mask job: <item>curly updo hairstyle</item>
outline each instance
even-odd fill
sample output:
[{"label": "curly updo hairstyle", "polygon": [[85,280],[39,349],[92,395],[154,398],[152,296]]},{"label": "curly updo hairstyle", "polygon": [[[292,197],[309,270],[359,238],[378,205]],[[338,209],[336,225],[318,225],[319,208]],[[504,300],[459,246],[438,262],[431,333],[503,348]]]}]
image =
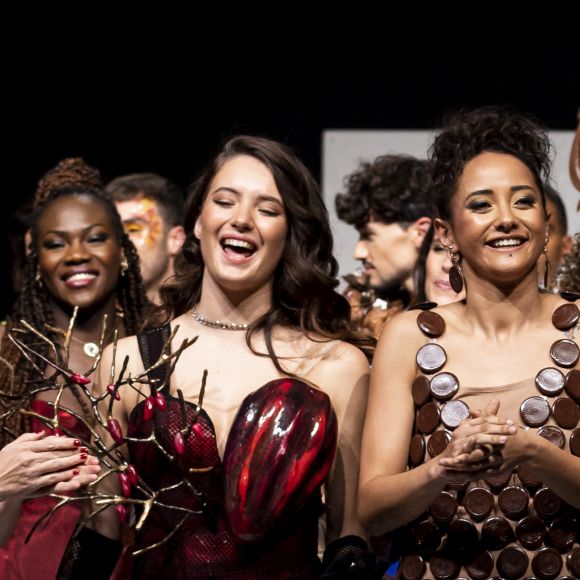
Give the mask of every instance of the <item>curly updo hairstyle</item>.
[{"label": "curly updo hairstyle", "polygon": [[411,223],[424,216],[430,216],[430,205],[428,199],[430,175],[428,162],[404,155],[384,155],[376,158],[372,163],[363,162],[356,171],[345,178],[346,192],[337,194],[335,202],[339,219],[359,229],[364,228],[371,219],[387,224],[394,223]]},{"label": "curly updo hairstyle", "polygon": [[338,265],[332,253],[333,241],[326,208],[318,185],[307,169],[291,150],[279,143],[265,138],[246,136],[236,136],[229,139],[191,187],[188,198],[185,223],[187,237],[181,254],[176,258],[174,283],[163,286],[160,293],[164,304],[160,311],[164,315],[160,320],[169,320],[192,309],[200,299],[204,265],[199,241],[193,233],[194,226],[201,212],[212,179],[228,160],[241,155],[251,156],[261,162],[271,171],[283,201],[287,223],[287,235],[283,255],[274,274],[271,310],[250,325],[246,335],[247,343],[254,353],[261,355],[252,348],[252,336],[259,331],[264,331],[268,354],[279,371],[286,372],[280,365],[272,345],[272,332],[276,326],[287,326],[302,330],[306,334],[322,336],[326,339],[342,339],[357,345],[370,357],[374,346],[374,340],[352,332],[350,328],[350,307],[348,301],[336,291]]},{"label": "curly updo hairstyle", "polygon": [[473,110],[462,110],[448,115],[444,118],[443,127],[435,139],[430,149],[430,157],[432,176],[431,191],[430,195],[437,215],[448,222],[451,218],[450,202],[467,162],[483,152],[502,153],[512,155],[525,164],[534,176],[541,195],[543,209],[546,216],[546,205],[544,183],[549,183],[551,145],[545,129],[535,119],[503,107],[484,107]]}]

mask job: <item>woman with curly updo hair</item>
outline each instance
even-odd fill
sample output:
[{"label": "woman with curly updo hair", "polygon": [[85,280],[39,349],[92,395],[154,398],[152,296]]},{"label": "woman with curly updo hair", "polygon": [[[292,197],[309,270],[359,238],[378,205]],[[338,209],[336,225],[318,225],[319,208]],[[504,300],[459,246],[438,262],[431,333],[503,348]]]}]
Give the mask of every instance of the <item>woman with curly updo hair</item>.
[{"label": "woman with curly updo hair", "polygon": [[[2,426],[0,455],[12,462],[5,469],[0,469],[0,484],[12,482],[7,492],[0,494],[2,515],[1,535],[4,547],[0,552],[0,577],[5,578],[42,578],[55,577],[65,548],[81,513],[73,503],[55,513],[49,526],[36,532],[28,544],[23,543],[35,521],[55,504],[55,500],[44,497],[26,499],[36,495],[73,490],[93,480],[98,469],[81,444],[91,439],[87,427],[65,410],[58,412],[64,433],[50,429],[39,421],[14,410],[14,400],[20,401],[19,408],[52,418],[56,390],[41,389],[43,378],[25,354],[9,337],[24,320],[60,348],[63,344],[63,335],[58,329],[66,330],[75,307],[79,308],[69,347],[68,367],[79,373],[91,368],[97,356],[103,318],[107,316],[106,344],[111,341],[116,329],[121,337],[140,330],[145,299],[142,288],[136,251],[124,232],[114,205],[96,185],[101,178],[80,159],[65,160],[43,177],[34,200],[34,211],[31,217],[31,250],[26,260],[20,293],[3,329],[0,372]],[[68,388],[63,390],[59,405],[91,422],[90,406],[83,392]],[[17,335],[23,343],[40,355],[52,359],[50,344],[31,333]],[[34,469],[30,467],[31,456],[37,459]],[[54,437],[66,433],[73,437]],[[48,367],[44,376],[52,375]]]},{"label": "woman with curly updo hair", "polygon": [[[240,136],[229,139],[190,190],[186,224],[188,235],[173,284],[163,289],[165,325],[119,342],[116,358],[129,356],[128,372],[134,375],[155,362],[171,330],[173,349],[197,335],[198,341],[183,352],[168,385],[156,395],[163,397],[163,410],[157,408],[153,433],[168,454],[153,445],[129,445],[130,460],[151,490],[165,489],[186,477],[198,494],[195,505],[205,506],[197,515],[184,516],[165,506],[192,506],[191,490],[179,487],[163,493],[163,505],[154,505],[137,536],[137,550],[159,546],[135,557],[134,577],[215,578],[316,578],[321,570],[317,556],[319,515],[326,512],[326,578],[341,577],[342,570],[367,570],[365,533],[357,518],[355,503],[360,439],[369,370],[367,354],[372,353],[373,341],[349,330],[349,305],[335,289],[338,283],[328,216],[319,188],[305,167],[286,146],[264,138]],[[123,433],[139,438],[151,436],[151,422],[144,416],[148,393],[127,392],[113,410]],[[97,529],[108,537],[118,537],[115,511],[107,510]],[[107,384],[112,353],[104,353],[101,384]],[[193,421],[192,431],[182,430]]]},{"label": "woman with curly updo hair", "polygon": [[580,313],[572,295],[558,296],[539,292],[535,265],[545,248],[548,229],[543,183],[548,179],[550,144],[544,130],[531,118],[501,109],[487,108],[450,115],[431,147],[432,195],[438,211],[436,231],[452,262],[450,284],[457,293],[465,288],[465,300],[430,310],[414,310],[400,315],[385,327],[374,358],[361,461],[359,516],[373,533],[380,534],[400,528],[402,553],[398,573],[400,578],[550,578],[579,575],[578,524],[573,514],[580,507],[579,352],[575,336]]}]

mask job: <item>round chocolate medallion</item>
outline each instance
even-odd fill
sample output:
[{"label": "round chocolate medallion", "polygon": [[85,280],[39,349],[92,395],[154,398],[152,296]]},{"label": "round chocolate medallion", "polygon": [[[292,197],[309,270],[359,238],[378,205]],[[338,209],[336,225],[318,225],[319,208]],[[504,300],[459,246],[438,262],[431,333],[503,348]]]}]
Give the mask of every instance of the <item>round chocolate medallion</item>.
[{"label": "round chocolate medallion", "polygon": [[552,518],[557,515],[561,508],[562,502],[558,496],[548,488],[543,487],[534,494],[533,504],[536,512],[541,518],[546,519]]},{"label": "round chocolate medallion", "polygon": [[523,547],[529,550],[536,550],[542,545],[546,532],[546,528],[542,520],[536,516],[527,516],[518,522],[515,533],[518,540]]},{"label": "round chocolate medallion", "polygon": [[565,429],[575,429],[580,419],[580,411],[576,402],[567,397],[560,397],[554,401],[552,408],[552,412],[554,419],[559,426]]},{"label": "round chocolate medallion", "polygon": [[417,318],[417,324],[421,331],[428,336],[434,338],[441,336],[445,329],[445,320],[438,314],[431,311],[422,311]]},{"label": "round chocolate medallion", "polygon": [[460,570],[460,565],[450,554],[440,551],[433,555],[430,560],[430,570],[436,580],[451,580],[458,577]]},{"label": "round chocolate medallion", "polygon": [[563,449],[565,445],[566,440],[565,435],[561,429],[555,426],[551,425],[546,425],[542,427],[537,431],[538,435],[549,441],[561,449]]},{"label": "round chocolate medallion", "polygon": [[423,375],[418,375],[414,380],[412,384],[412,395],[414,403],[419,407],[427,403],[430,397],[430,383],[428,378]]},{"label": "round chocolate medallion", "polygon": [[451,438],[451,436],[446,430],[442,429],[434,432],[430,437],[427,444],[427,449],[431,457],[435,457],[440,454],[444,452]]},{"label": "round chocolate medallion", "polygon": [[574,366],[580,357],[580,350],[575,341],[568,339],[560,339],[553,343],[550,349],[550,355],[554,361],[559,366],[569,368]]},{"label": "round chocolate medallion", "polygon": [[574,302],[580,299],[580,293],[575,292],[571,291],[560,291],[560,296],[564,299],[570,302]]},{"label": "round chocolate medallion", "polygon": [[446,372],[436,374],[431,380],[430,385],[431,394],[437,399],[441,401],[447,401],[453,397],[459,388],[459,382],[457,378],[454,374]]},{"label": "round chocolate medallion", "polygon": [[576,325],[580,317],[580,311],[575,304],[564,304],[555,310],[552,316],[552,324],[558,329],[564,331]]},{"label": "round chocolate medallion", "polygon": [[481,531],[482,540],[486,548],[493,551],[500,550],[502,549],[515,540],[514,531],[509,523],[505,518],[493,516],[487,519],[483,524]]},{"label": "round chocolate medallion", "polygon": [[428,434],[433,432],[439,424],[440,418],[440,410],[436,403],[432,402],[426,404],[418,410],[417,414],[416,423],[417,429],[423,433]]},{"label": "round chocolate medallion", "polygon": [[469,418],[469,407],[463,401],[457,400],[453,400],[446,403],[441,410],[441,419],[445,426],[450,429],[454,429],[460,425],[460,423]]},{"label": "round chocolate medallion", "polygon": [[499,493],[498,500],[499,507],[508,518],[513,520],[517,520],[521,518],[527,510],[529,497],[527,493],[523,488],[516,486],[508,486]]},{"label": "round chocolate medallion", "polygon": [[427,374],[431,374],[440,370],[445,364],[447,359],[445,351],[440,345],[433,343],[429,343],[422,346],[418,351],[416,357],[417,364],[422,371]]},{"label": "round chocolate medallion", "polygon": [[573,399],[578,402],[580,402],[580,371],[573,369],[568,372],[566,377],[566,381],[565,388],[567,394]]},{"label": "round chocolate medallion", "polygon": [[580,429],[576,428],[570,436],[569,443],[571,453],[576,456],[580,458]]},{"label": "round chocolate medallion", "polygon": [[457,502],[453,494],[447,491],[442,491],[432,504],[430,505],[428,510],[431,516],[436,520],[440,522],[448,522],[456,515],[458,506]]},{"label": "round chocolate medallion", "polygon": [[580,548],[576,547],[578,548],[574,548],[567,558],[567,567],[570,573],[576,577],[580,577]]},{"label": "round chocolate medallion", "polygon": [[564,388],[565,382],[565,378],[562,372],[558,369],[551,367],[542,369],[536,376],[535,382],[538,389],[541,393],[547,396],[555,396],[561,393]]},{"label": "round chocolate medallion", "polygon": [[546,423],[550,415],[550,407],[547,401],[542,396],[532,396],[523,401],[520,407],[520,415],[523,422],[530,427],[539,427]]},{"label": "round chocolate medallion", "polygon": [[561,552],[567,552],[572,548],[575,540],[578,527],[578,523],[570,516],[564,516],[556,518],[548,527],[548,535],[547,533],[546,543],[555,548]]},{"label": "round chocolate medallion", "polygon": [[470,562],[464,566],[471,579],[476,580],[488,580],[493,569],[494,563],[493,557],[489,551],[481,551],[468,561]]},{"label": "round chocolate medallion", "polygon": [[532,562],[532,569],[535,575],[541,580],[551,580],[557,578],[562,569],[563,563],[561,556],[554,548],[543,548],[534,555]]},{"label": "round chocolate medallion", "polygon": [[452,551],[463,551],[472,550],[477,547],[479,536],[477,529],[473,522],[465,518],[456,518],[451,522],[447,535],[447,547]]},{"label": "round chocolate medallion", "polygon": [[423,461],[425,456],[425,452],[426,446],[424,437],[420,434],[415,434],[411,439],[409,455],[410,463],[412,466],[416,466],[420,465]]},{"label": "round chocolate medallion", "polygon": [[482,521],[490,514],[494,506],[494,498],[492,494],[488,489],[481,487],[474,487],[466,493],[463,503],[464,508],[472,518],[474,521]]},{"label": "round chocolate medallion", "polygon": [[424,554],[431,554],[437,550],[441,542],[442,535],[437,526],[432,522],[428,521],[424,521],[412,529],[412,534],[418,549]]},{"label": "round chocolate medallion", "polygon": [[399,571],[402,578],[406,580],[420,580],[423,576],[426,570],[426,565],[420,555],[407,555],[402,558],[399,568]]},{"label": "round chocolate medallion", "polygon": [[452,266],[449,271],[449,280],[451,287],[456,294],[461,293],[464,287],[464,283],[463,276],[460,269],[456,266]]},{"label": "round chocolate medallion", "polygon": [[517,471],[518,477],[523,484],[530,490],[534,490],[539,488],[542,486],[542,482],[533,475],[528,469],[523,466],[518,466]]},{"label": "round chocolate medallion", "polygon": [[507,472],[501,474],[489,477],[485,479],[486,482],[490,487],[494,493],[497,493],[503,489],[509,482],[512,476],[512,472]]},{"label": "round chocolate medallion", "polygon": [[497,568],[499,573],[506,579],[517,579],[522,577],[526,571],[529,563],[528,557],[526,553],[522,548],[515,546],[509,546],[501,551],[497,560]]}]

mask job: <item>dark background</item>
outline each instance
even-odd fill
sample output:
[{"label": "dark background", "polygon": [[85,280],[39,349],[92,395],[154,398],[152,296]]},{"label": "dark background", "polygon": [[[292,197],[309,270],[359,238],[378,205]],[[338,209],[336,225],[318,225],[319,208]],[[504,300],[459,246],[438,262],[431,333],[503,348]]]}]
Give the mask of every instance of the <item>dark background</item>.
[{"label": "dark background", "polygon": [[[510,3],[506,6],[483,3],[460,27],[431,7],[420,27],[414,21],[422,6],[413,6],[405,16],[367,13],[362,21],[341,15],[348,24],[331,32],[315,25],[306,30],[303,21],[280,14],[273,25],[262,24],[252,31],[206,17],[191,25],[188,33],[167,26],[167,19],[147,27],[137,26],[103,29],[97,37],[82,30],[50,31],[36,38],[32,53],[18,49],[29,40],[21,37],[19,46],[4,40],[5,56],[2,67],[4,160],[2,165],[0,227],[5,233],[10,212],[31,197],[40,176],[65,156],[80,156],[100,169],[106,179],[133,171],[154,171],[166,175],[185,188],[226,135],[242,132],[266,135],[291,144],[316,175],[320,175],[321,135],[324,129],[351,128],[363,129],[434,128],[446,109],[504,103],[536,116],[551,129],[574,130],[580,99],[580,19],[575,9],[566,8],[556,15],[542,14],[532,25],[522,19],[526,4]],[[0,309],[5,314],[11,302],[7,235],[0,242],[3,259]],[[492,6],[496,12],[484,14],[483,9]],[[279,27],[283,22],[289,29],[284,34]],[[437,15],[441,22],[428,22]]]}]

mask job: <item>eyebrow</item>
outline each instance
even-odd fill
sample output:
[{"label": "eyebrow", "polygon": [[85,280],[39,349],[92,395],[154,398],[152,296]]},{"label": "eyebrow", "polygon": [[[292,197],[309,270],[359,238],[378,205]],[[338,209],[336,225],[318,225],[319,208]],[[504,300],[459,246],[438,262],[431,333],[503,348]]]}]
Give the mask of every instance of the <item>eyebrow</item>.
[{"label": "eyebrow", "polygon": [[[284,206],[282,201],[276,197],[264,194],[260,194],[257,198],[259,202],[260,201],[268,201],[276,203],[283,208]],[[224,186],[214,190],[213,194],[217,193],[221,191],[226,191],[234,194],[241,197],[241,192],[233,188]]]},{"label": "eyebrow", "polygon": [[[51,229],[53,230],[48,230],[45,235],[50,234],[54,234],[64,236],[70,235],[72,231],[67,231],[57,230]],[[96,227],[101,227],[106,228],[107,226],[103,224],[99,223],[95,223],[88,226],[82,229],[81,232],[83,234],[87,232]]]},{"label": "eyebrow", "polygon": [[[493,195],[494,191],[491,189],[483,189],[477,190],[472,192],[467,195],[466,200],[474,196],[481,195]],[[518,185],[510,187],[510,191],[513,193],[524,190],[530,190],[535,191],[532,186],[528,185]]]}]

